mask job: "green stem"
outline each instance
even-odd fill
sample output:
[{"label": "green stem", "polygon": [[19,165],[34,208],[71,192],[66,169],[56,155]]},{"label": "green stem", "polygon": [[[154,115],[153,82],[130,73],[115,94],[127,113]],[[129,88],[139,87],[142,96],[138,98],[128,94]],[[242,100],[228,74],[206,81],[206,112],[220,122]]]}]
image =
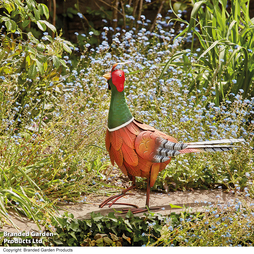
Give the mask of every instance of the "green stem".
[{"label": "green stem", "polygon": [[43,114],[44,112],[46,98],[46,94],[49,83],[50,82],[48,82],[45,89],[44,94],[43,106],[42,109],[40,119],[38,131],[38,135],[40,132],[41,126]]}]

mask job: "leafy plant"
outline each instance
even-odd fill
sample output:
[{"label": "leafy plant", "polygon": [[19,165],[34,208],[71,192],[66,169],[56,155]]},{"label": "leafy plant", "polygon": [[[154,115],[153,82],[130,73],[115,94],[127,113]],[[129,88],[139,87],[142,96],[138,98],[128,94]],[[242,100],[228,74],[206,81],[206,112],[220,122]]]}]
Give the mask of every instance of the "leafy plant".
[{"label": "leafy plant", "polygon": [[[123,217],[117,216],[112,212],[105,216],[103,216],[99,213],[91,213],[91,218],[84,220],[75,219],[72,214],[65,213],[62,218],[58,218],[60,224],[52,223],[54,233],[54,237],[43,237],[43,245],[46,246],[140,246],[144,244],[150,243],[150,244],[154,243],[159,236],[163,225],[165,225],[167,218],[160,215],[159,214],[155,215],[151,213],[145,214],[142,218],[135,216],[130,211]],[[179,215],[172,214],[171,217],[177,219]]]},{"label": "leafy plant", "polygon": [[[30,0],[25,3],[18,1],[6,1],[1,3],[0,7],[5,8],[4,14],[0,19],[6,25],[1,27],[1,33],[4,33],[5,29],[7,34],[2,36],[0,55],[1,68],[0,69],[0,75],[4,76],[1,83],[6,84],[9,82],[14,84],[7,89],[12,91],[12,100],[14,104],[11,106],[12,110],[10,117],[2,115],[7,121],[12,121],[12,116],[16,123],[16,127],[20,125],[22,120],[23,126],[31,124],[31,120],[39,118],[38,130],[40,130],[43,116],[45,111],[52,109],[53,105],[57,103],[56,98],[60,91],[59,86],[59,76],[61,72],[65,73],[68,72],[68,68],[63,58],[64,53],[72,53],[71,47],[74,46],[69,42],[61,38],[61,35],[52,38],[46,31],[41,39],[37,39],[30,30],[27,34],[22,26],[26,27],[28,23],[33,22],[37,24],[39,30],[45,31],[47,26],[54,32],[56,32],[55,27],[47,21],[41,19],[44,15],[47,19],[49,16],[48,8],[43,4],[37,4],[34,0]],[[6,93],[6,86],[2,85],[2,95]],[[23,36],[26,36],[27,40],[25,44],[23,41]]]},{"label": "leafy plant", "polygon": [[[35,26],[40,29],[38,30],[45,31],[48,27],[52,32],[56,32],[56,28],[50,23],[46,20],[42,19],[43,15],[47,20],[49,17],[49,11],[46,5],[41,3],[38,4],[36,1],[32,0],[23,1],[17,0],[9,0],[5,1],[1,1],[0,8],[4,8],[4,16],[0,17],[0,22],[4,22],[7,32],[15,33],[16,31],[21,34],[28,28],[31,30],[31,23],[37,25]],[[35,29],[34,31],[34,36],[38,35]]]},{"label": "leafy plant", "polygon": [[236,0],[232,2],[229,10],[226,0],[217,1],[210,0],[194,1],[194,3],[189,23],[180,19],[176,19],[188,25],[182,32],[177,35],[175,39],[187,34],[193,33],[191,50],[194,54],[194,42],[197,38],[203,52],[199,56],[196,63],[201,67],[195,78],[195,82],[191,82],[190,90],[197,89],[204,87],[210,90],[214,88],[215,92],[214,102],[218,106],[221,101],[232,98],[231,93],[236,94],[240,91],[243,91],[243,98],[249,98],[254,95],[253,90],[253,83],[254,69],[253,62],[254,56],[253,52],[254,48],[254,20],[249,17],[249,1]]}]

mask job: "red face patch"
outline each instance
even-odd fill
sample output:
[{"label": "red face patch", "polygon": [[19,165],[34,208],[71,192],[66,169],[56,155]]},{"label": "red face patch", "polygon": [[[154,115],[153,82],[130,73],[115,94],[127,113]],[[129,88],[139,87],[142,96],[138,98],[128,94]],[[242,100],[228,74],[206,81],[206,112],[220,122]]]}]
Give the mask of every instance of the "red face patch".
[{"label": "red face patch", "polygon": [[118,92],[122,92],[124,89],[124,83],[125,79],[124,72],[121,70],[117,70],[113,71],[111,75],[112,79],[112,82],[116,87],[118,91]]}]

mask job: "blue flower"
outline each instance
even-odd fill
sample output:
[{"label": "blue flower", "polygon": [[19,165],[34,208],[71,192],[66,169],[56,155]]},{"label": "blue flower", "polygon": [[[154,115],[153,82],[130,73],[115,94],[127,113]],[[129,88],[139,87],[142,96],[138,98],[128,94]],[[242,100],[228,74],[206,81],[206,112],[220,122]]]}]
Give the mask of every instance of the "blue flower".
[{"label": "blue flower", "polygon": [[246,177],[250,177],[250,174],[247,172],[245,173]]},{"label": "blue flower", "polygon": [[83,14],[78,12],[77,15],[81,18],[83,19]]}]

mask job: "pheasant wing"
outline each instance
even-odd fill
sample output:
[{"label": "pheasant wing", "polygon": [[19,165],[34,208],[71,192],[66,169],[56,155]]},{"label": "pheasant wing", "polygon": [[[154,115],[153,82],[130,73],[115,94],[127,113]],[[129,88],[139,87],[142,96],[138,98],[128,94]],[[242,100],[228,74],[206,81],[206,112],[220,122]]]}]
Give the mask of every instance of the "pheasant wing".
[{"label": "pheasant wing", "polygon": [[135,141],[135,149],[138,155],[144,159],[153,162],[158,163],[162,163],[166,161],[170,160],[170,158],[179,154],[180,154],[180,150],[184,149],[188,146],[185,144],[172,142],[160,136],[159,132],[155,131],[142,131],[137,137]]}]

